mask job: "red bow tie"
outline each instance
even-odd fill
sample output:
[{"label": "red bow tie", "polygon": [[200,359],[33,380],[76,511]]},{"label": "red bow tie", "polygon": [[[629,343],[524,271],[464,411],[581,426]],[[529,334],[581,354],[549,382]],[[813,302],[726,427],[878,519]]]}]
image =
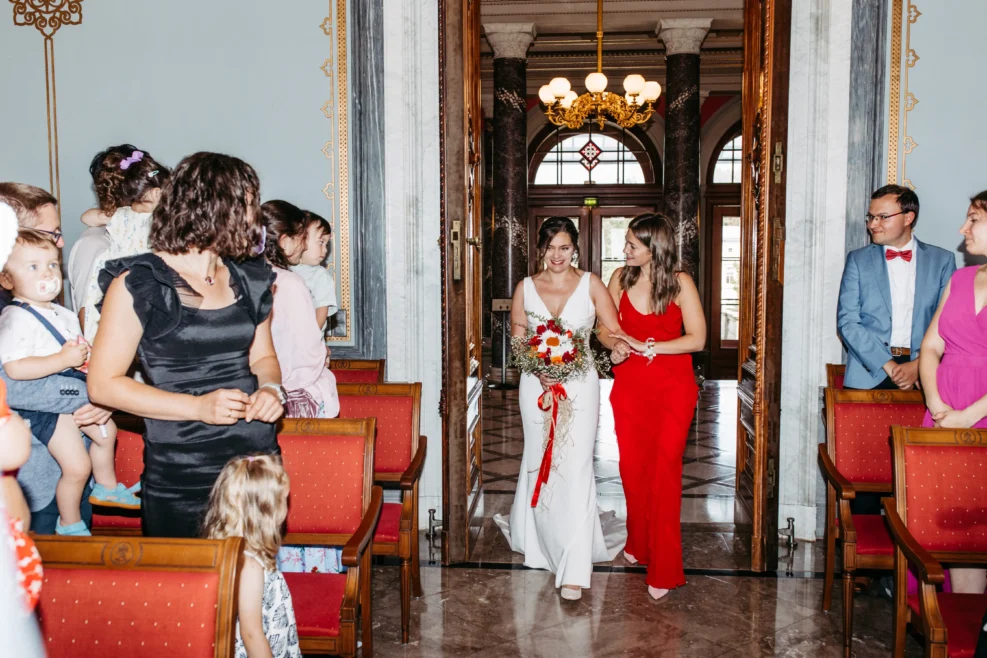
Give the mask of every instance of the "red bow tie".
[{"label": "red bow tie", "polygon": [[896,251],[892,249],[887,249],[885,254],[886,256],[886,260],[890,261],[900,256],[904,261],[909,262],[912,260],[913,253],[912,250]]}]

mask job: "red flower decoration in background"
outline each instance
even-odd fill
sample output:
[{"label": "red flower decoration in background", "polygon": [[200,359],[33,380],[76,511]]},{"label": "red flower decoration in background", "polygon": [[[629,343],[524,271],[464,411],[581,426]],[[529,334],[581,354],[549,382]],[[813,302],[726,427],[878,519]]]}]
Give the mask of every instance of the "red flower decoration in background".
[{"label": "red flower decoration in background", "polygon": [[538,336],[534,336],[529,340],[528,345],[531,346],[536,346],[540,345],[541,341],[541,340]]},{"label": "red flower decoration in background", "polygon": [[546,326],[544,325],[540,325],[536,328],[536,332],[538,335],[542,335],[546,330]]}]

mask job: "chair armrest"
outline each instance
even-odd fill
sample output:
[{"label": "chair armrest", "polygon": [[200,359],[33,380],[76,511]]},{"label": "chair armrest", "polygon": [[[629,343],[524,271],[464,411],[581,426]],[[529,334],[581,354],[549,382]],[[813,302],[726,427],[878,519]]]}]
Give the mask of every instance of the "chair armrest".
[{"label": "chair armrest", "polygon": [[838,499],[845,500],[850,500],[855,499],[856,493],[852,483],[843,476],[837,469],[833,463],[827,451],[825,443],[820,443],[818,448],[820,465],[821,466],[823,478],[835,488]]},{"label": "chair armrest", "polygon": [[905,555],[909,563],[916,567],[919,573],[920,582],[936,585],[942,584],[944,580],[944,574],[941,564],[934,558],[913,537],[897,512],[895,498],[885,497],[882,501],[888,523],[894,543]]},{"label": "chair armrest", "polygon": [[420,477],[423,469],[426,455],[427,440],[425,436],[420,436],[418,448],[409,465],[405,472],[401,475],[400,484],[400,489],[410,489],[416,484]]},{"label": "chair armrest", "polygon": [[372,540],[378,522],[382,507],[382,489],[378,486],[373,486],[370,504],[359,526],[350,539],[343,548],[342,557],[343,565],[349,567],[358,567],[363,554]]}]

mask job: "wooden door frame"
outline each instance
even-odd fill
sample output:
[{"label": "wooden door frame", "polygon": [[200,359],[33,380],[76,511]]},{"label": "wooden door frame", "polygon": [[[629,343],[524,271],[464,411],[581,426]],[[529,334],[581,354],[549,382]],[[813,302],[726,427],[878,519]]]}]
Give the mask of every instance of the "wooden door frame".
[{"label": "wooden door frame", "polygon": [[[702,217],[707,219],[702,224],[702,246],[701,250],[702,276],[702,295],[704,311],[708,320],[708,331],[704,373],[708,379],[714,379],[714,344],[718,329],[719,300],[714,296],[714,282],[720,274],[719,264],[714,257],[715,248],[720,227],[716,226],[715,216],[718,208],[725,207],[740,207],[742,195],[740,184],[719,184],[708,186],[705,193]],[[732,375],[728,379],[736,378],[737,372],[731,368]],[[735,365],[736,360],[730,362]]]},{"label": "wooden door frame", "polygon": [[[776,571],[778,558],[778,489],[782,317],[786,184],[784,155],[787,144],[788,102],[792,0],[746,0],[744,11],[743,145],[745,157],[741,219],[741,303],[738,362],[737,500],[746,506],[749,493],[752,528],[751,562],[753,571]],[[752,439],[751,492],[741,490],[747,465],[748,431]]]}]

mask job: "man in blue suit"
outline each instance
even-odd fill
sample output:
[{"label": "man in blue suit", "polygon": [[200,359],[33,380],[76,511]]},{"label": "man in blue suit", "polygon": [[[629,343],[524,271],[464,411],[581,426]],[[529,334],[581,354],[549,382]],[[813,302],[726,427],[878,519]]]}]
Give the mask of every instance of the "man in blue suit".
[{"label": "man in blue suit", "polygon": [[848,253],[841,283],[837,313],[838,332],[848,352],[844,387],[855,389],[893,389],[910,390],[918,385],[918,351],[927,328],[937,308],[942,292],[956,268],[954,255],[946,250],[920,242],[912,233],[919,217],[919,200],[914,191],[902,186],[888,185],[873,192],[866,220],[873,244]]}]

